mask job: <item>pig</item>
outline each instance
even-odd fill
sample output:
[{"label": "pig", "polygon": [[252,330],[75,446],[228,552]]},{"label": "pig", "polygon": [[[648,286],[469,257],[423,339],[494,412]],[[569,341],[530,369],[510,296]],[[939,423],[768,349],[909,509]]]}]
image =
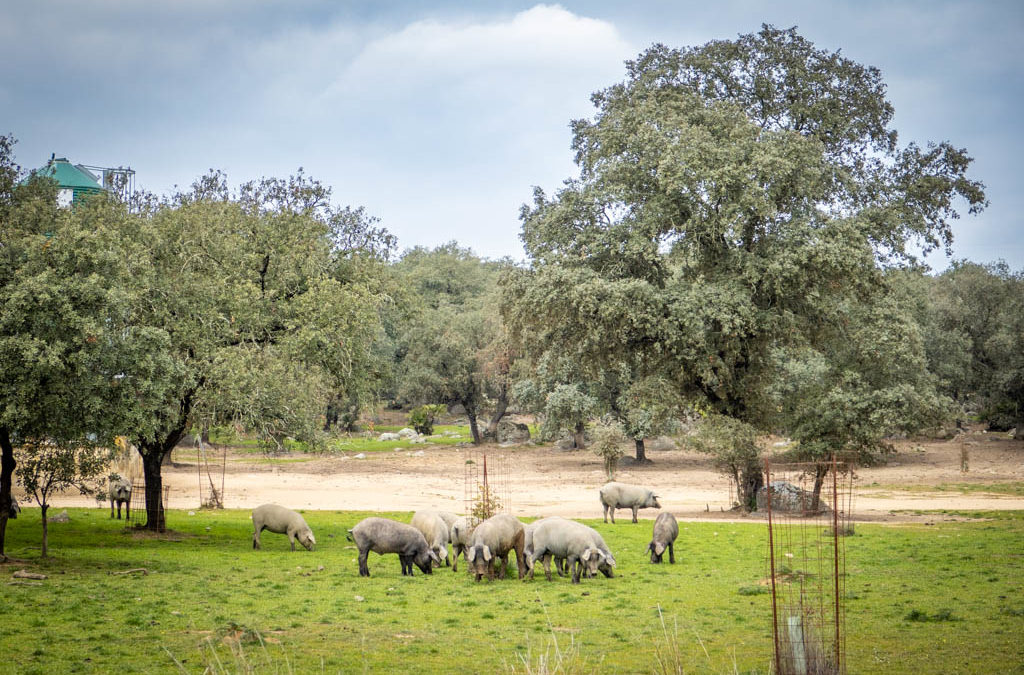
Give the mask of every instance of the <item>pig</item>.
[{"label": "pig", "polygon": [[468,517],[458,517],[451,526],[450,531],[450,539],[452,546],[452,568],[453,572],[457,572],[457,566],[459,555],[465,553],[471,543],[471,539],[475,526],[472,519]]},{"label": "pig", "polygon": [[565,557],[572,572],[572,583],[580,583],[581,576],[592,577],[600,570],[607,576],[612,576],[611,569],[615,562],[599,534],[591,528],[578,522],[562,518],[549,518],[539,523],[534,530],[532,564],[535,566],[537,560],[544,560],[546,579],[551,580],[550,562],[553,557]]},{"label": "pig", "polygon": [[370,576],[367,561],[369,551],[373,551],[381,555],[395,553],[399,556],[403,575],[413,576],[413,564],[419,567],[424,574],[432,574],[432,565],[440,562],[438,557],[430,548],[422,533],[411,525],[380,517],[369,517],[359,522],[353,529],[348,531],[348,539],[355,542],[359,551],[358,558],[360,576]]},{"label": "pig", "polygon": [[[551,518],[559,518],[555,517],[541,518],[530,523],[524,526],[524,554],[526,559],[526,563],[529,573],[530,579],[534,578],[534,568],[532,559],[533,551],[533,534],[537,525]],[[555,557],[555,564],[556,570],[559,576],[564,576],[568,569],[565,558]]]},{"label": "pig", "polygon": [[515,550],[518,570],[518,578],[523,580],[526,570],[524,555],[525,536],[524,527],[519,520],[509,514],[498,514],[478,524],[473,533],[470,546],[466,551],[466,558],[477,581],[479,582],[485,573],[490,581],[494,579],[494,563],[499,560],[498,578],[504,578],[508,561],[508,553]]},{"label": "pig", "polygon": [[110,518],[114,518],[114,507],[116,502],[117,508],[117,519],[121,519],[121,511],[122,503],[125,507],[125,519],[130,519],[130,503],[132,488],[132,484],[131,480],[114,476],[109,479],[109,495],[111,510]]},{"label": "pig", "polygon": [[265,504],[254,509],[251,516],[254,524],[253,549],[261,549],[260,536],[261,532],[265,529],[275,533],[284,534],[288,536],[291,546],[291,550],[295,552],[295,545],[296,539],[307,550],[312,551],[316,544],[314,535],[302,516],[296,512],[281,506],[273,504]]},{"label": "pig", "polygon": [[669,550],[669,564],[675,564],[674,551],[674,542],[678,535],[678,525],[675,518],[671,513],[662,512],[654,522],[652,539],[648,547],[651,563],[661,563],[665,548]]},{"label": "pig", "polygon": [[410,524],[422,533],[427,541],[428,545],[438,558],[442,562],[447,566],[451,564],[448,558],[448,544],[450,536],[450,527],[438,512],[427,511],[417,511],[413,516]]},{"label": "pig", "polygon": [[632,512],[632,522],[637,524],[637,513],[639,508],[662,508],[657,497],[652,490],[642,487],[615,482],[609,482],[600,489],[600,498],[604,511],[604,522],[608,522],[609,512],[611,516],[611,521],[614,525],[614,512],[616,508],[630,508]]}]

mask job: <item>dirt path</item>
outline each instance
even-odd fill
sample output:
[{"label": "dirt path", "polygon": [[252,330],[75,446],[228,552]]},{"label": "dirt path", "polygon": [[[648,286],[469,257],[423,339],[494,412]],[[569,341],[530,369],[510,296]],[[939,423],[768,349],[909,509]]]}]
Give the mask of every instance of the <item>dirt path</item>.
[{"label": "dirt path", "polygon": [[[277,464],[249,455],[229,456],[224,482],[227,508],[251,508],[270,501],[298,509],[396,511],[435,508],[466,512],[465,469],[480,465],[482,452],[488,453],[492,482],[518,516],[556,515],[595,518],[602,514],[596,491],[606,481],[600,458],[587,451],[563,451],[550,447],[525,446],[509,448],[492,446],[481,449],[423,445],[423,449],[367,454],[365,458],[292,456]],[[1005,434],[971,433],[964,442],[969,455],[969,472],[961,472],[961,441],[905,441],[897,443],[897,453],[883,466],[858,469],[852,511],[856,520],[893,521],[936,519],[936,515],[915,515],[914,510],[1024,510],[1020,484],[1024,482],[1024,442],[1009,440]],[[650,451],[651,465],[621,467],[616,480],[654,487],[666,509],[683,519],[733,518],[729,481],[714,470],[707,456],[680,450]],[[164,483],[170,487],[168,508],[189,509],[200,506],[199,477],[192,450],[175,451],[175,464],[164,468]],[[69,495],[55,499],[55,505],[91,505],[94,501]],[[991,492],[994,486],[1017,483],[1016,495]]]}]

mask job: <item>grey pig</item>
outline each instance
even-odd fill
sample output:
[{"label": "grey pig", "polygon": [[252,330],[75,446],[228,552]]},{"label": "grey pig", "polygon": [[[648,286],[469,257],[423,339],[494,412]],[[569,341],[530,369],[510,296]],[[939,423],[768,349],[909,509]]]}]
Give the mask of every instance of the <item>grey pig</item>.
[{"label": "grey pig", "polygon": [[132,484],[131,480],[123,478],[116,478],[112,476],[109,482],[109,495],[111,510],[111,518],[114,518],[114,507],[116,502],[117,508],[117,519],[121,519],[121,511],[122,503],[125,507],[125,520],[130,519],[130,503],[132,488]]},{"label": "grey pig", "polygon": [[[532,557],[533,553],[533,533],[538,524],[552,518],[559,518],[556,516],[538,519],[524,526],[524,553],[530,578],[533,579],[534,575],[534,569]],[[568,569],[565,558],[555,558],[556,570],[559,576],[564,576]]]},{"label": "grey pig", "polygon": [[466,550],[466,558],[478,582],[485,573],[491,581],[495,577],[494,563],[500,562],[498,578],[504,578],[508,561],[508,553],[515,550],[518,570],[518,578],[523,579],[526,572],[524,554],[525,536],[523,524],[513,516],[506,514],[498,514],[478,524],[473,533],[470,547]]},{"label": "grey pig", "polygon": [[537,560],[543,560],[547,579],[551,581],[550,562],[553,557],[561,557],[566,559],[572,572],[572,583],[579,583],[581,576],[593,577],[599,570],[607,576],[612,577],[611,568],[615,562],[599,534],[591,528],[578,522],[562,518],[548,518],[538,524],[533,533],[533,547],[532,564],[535,566]]},{"label": "grey pig", "polygon": [[604,522],[608,522],[609,512],[611,516],[611,521],[614,525],[614,512],[616,508],[628,508],[632,510],[632,522],[637,524],[637,513],[639,508],[662,508],[652,490],[642,487],[615,482],[611,482],[600,488],[600,498],[604,511]]},{"label": "grey pig", "polygon": [[678,535],[678,525],[676,519],[671,513],[663,512],[657,518],[654,523],[652,540],[647,548],[650,553],[651,563],[661,563],[665,548],[669,550],[669,560],[670,564],[675,564],[674,551],[674,542]]},{"label": "grey pig", "polygon": [[428,545],[438,558],[440,562],[436,565],[440,567],[442,561],[447,567],[451,564],[448,558],[448,544],[450,537],[450,527],[438,512],[430,511],[416,511],[413,516],[410,524],[422,533],[427,541]]},{"label": "grey pig", "polygon": [[457,567],[458,559],[460,554],[464,555],[471,542],[472,534],[475,528],[472,520],[468,517],[463,516],[456,519],[451,526],[450,531],[450,539],[452,546],[452,568],[453,572],[457,572]]},{"label": "grey pig", "polygon": [[10,497],[11,502],[8,512],[8,519],[16,519],[21,511],[21,508],[16,498],[12,494]]},{"label": "grey pig", "polygon": [[413,563],[425,574],[432,574],[432,563],[439,563],[439,559],[429,547],[422,533],[411,525],[379,517],[369,517],[359,522],[348,534],[348,538],[356,543],[358,550],[359,576],[370,576],[367,561],[369,551],[373,551],[381,555],[395,552],[399,556],[403,575],[413,576]]},{"label": "grey pig", "polygon": [[287,534],[291,545],[291,550],[295,551],[295,541],[298,540],[300,544],[308,550],[313,550],[316,544],[314,535],[302,516],[296,512],[281,506],[273,504],[263,504],[252,511],[252,518],[254,526],[253,549],[261,549],[260,535],[264,528],[274,533]]}]

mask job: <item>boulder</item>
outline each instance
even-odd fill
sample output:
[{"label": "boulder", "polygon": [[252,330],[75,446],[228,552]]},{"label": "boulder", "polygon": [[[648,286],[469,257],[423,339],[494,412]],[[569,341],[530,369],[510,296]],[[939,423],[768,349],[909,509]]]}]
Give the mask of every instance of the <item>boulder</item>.
[{"label": "boulder", "polygon": [[677,449],[677,444],[671,437],[665,436],[659,436],[652,439],[647,439],[645,442],[645,450],[650,451],[665,451]]},{"label": "boulder", "polygon": [[409,439],[418,437],[419,435],[413,428],[405,427],[397,432],[397,436],[401,439]]},{"label": "boulder", "polygon": [[402,438],[396,433],[391,433],[387,432],[381,434],[378,438],[379,441],[396,441]]},{"label": "boulder", "polygon": [[[770,484],[771,494],[771,509],[777,512],[810,514],[830,512],[830,509],[823,499],[819,499],[819,508],[815,511],[811,511],[812,492],[800,488],[786,481],[774,481]],[[758,490],[756,497],[757,510],[768,510],[768,487],[763,487]]]},{"label": "boulder", "polygon": [[496,441],[501,444],[508,443],[524,443],[530,440],[530,432],[527,425],[503,419],[498,424],[495,435]]}]

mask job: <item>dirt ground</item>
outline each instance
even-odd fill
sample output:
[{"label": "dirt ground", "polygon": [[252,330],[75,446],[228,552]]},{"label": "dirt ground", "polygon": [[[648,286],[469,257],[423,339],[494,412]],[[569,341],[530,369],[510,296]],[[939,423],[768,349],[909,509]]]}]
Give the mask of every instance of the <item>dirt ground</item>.
[{"label": "dirt ground", "polygon": [[[459,512],[467,512],[466,486],[478,480],[486,453],[490,484],[512,513],[524,517],[551,515],[592,518],[602,515],[597,490],[607,481],[600,458],[588,451],[565,451],[551,446],[481,447],[422,446],[390,452],[366,453],[365,458],[292,456],[271,464],[259,456],[228,454],[223,479],[225,507],[247,509],[270,501],[297,509],[395,511],[435,508]],[[987,433],[975,430],[961,438],[947,441],[906,440],[896,443],[897,451],[883,466],[858,468],[849,509],[853,520],[898,522],[935,520],[957,516],[914,513],[923,510],[1024,510],[1024,497],[990,492],[998,484],[1024,483],[1024,441],[1013,441],[1004,433]],[[681,519],[758,518],[733,512],[729,481],[713,469],[709,457],[684,450],[649,450],[650,465],[636,466],[623,462],[615,479],[654,488],[664,507]],[[195,449],[178,448],[163,473],[170,509],[196,509],[210,492],[205,475],[202,496]],[[93,500],[69,495],[55,498],[54,507],[96,504]],[[968,451],[968,472],[961,471],[961,449]],[[220,488],[221,470],[213,470],[213,478]],[[651,519],[657,514],[649,509],[640,514]],[[478,476],[467,481],[467,472]]]}]

